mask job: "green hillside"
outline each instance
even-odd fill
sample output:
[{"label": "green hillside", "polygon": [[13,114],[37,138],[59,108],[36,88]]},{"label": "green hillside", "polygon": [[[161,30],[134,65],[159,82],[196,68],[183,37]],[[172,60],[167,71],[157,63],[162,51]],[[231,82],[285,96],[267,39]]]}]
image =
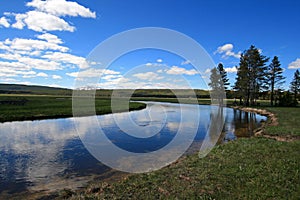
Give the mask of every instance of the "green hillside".
[{"label": "green hillside", "polygon": [[41,95],[72,95],[72,91],[71,89],[61,88],[52,87],[42,86],[27,85],[13,84],[0,84],[0,94],[14,94]]}]

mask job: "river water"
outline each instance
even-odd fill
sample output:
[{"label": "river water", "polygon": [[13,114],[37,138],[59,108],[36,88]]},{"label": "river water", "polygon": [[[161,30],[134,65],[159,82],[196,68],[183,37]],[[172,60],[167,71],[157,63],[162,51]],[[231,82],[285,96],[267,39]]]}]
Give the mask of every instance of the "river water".
[{"label": "river water", "polygon": [[[76,188],[81,187],[88,182],[112,170],[92,156],[85,147],[81,139],[83,137],[97,137],[100,127],[110,141],[115,145],[124,150],[136,153],[143,153],[156,151],[168,144],[174,139],[180,126],[183,131],[196,130],[196,134],[194,138],[193,144],[201,143],[208,131],[209,124],[211,121],[212,106],[206,105],[182,105],[170,103],[147,102],[147,108],[143,110],[126,113],[120,113],[97,116],[99,122],[98,126],[89,123],[90,117],[83,117],[78,120],[83,123],[77,123],[77,129],[75,129],[74,122],[74,118],[13,122],[0,123],[0,198],[25,192],[53,191],[64,188]],[[219,142],[225,142],[236,139],[236,137],[248,137],[252,135],[254,129],[257,128],[262,120],[266,120],[266,117],[229,108],[224,108],[225,116],[225,122],[223,132],[220,136]],[[135,131],[141,135],[130,136],[124,132],[131,132],[131,127],[126,125],[133,122],[138,127],[142,127],[144,131]],[[193,130],[195,113],[198,108],[200,112],[199,122]],[[182,112],[186,112],[186,119],[182,121]],[[190,148],[189,152],[196,151],[198,147],[194,148]],[[77,131],[80,131],[80,137]]]}]

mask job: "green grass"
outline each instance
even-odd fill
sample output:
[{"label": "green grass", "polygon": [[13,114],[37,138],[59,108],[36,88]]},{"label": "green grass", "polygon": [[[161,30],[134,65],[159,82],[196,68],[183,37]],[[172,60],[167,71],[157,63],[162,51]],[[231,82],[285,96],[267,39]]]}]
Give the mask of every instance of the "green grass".
[{"label": "green grass", "polygon": [[[54,96],[46,95],[42,96],[38,95],[34,96],[29,95],[25,96],[11,95],[0,95],[0,102],[7,101],[19,102],[25,98],[26,102],[24,105],[20,105],[0,104],[0,122],[13,121],[41,119],[60,118],[73,116],[72,111],[72,98],[69,96]],[[96,98],[95,101],[96,112],[98,115],[111,113],[111,103],[110,99]],[[124,100],[120,99],[118,105],[116,109],[117,112],[127,111],[126,107],[129,103]],[[145,108],[145,104],[135,102],[130,104],[129,110],[135,110]]]},{"label": "green grass", "polygon": [[278,119],[278,123],[279,122],[278,126],[270,126],[266,128],[266,133],[270,135],[279,135],[277,136],[284,135],[293,135],[300,136],[300,124],[299,126],[300,118],[300,107],[266,107],[264,108],[275,114]]},{"label": "green grass", "polygon": [[250,139],[242,139],[215,147],[211,153],[206,157],[201,159],[196,155],[192,155],[181,160],[177,163],[151,173],[131,175],[127,179],[109,184],[103,182],[91,184],[88,188],[71,196],[70,194],[71,199],[297,199],[300,195],[300,156],[299,141],[289,143],[276,141],[262,138],[252,138]]}]

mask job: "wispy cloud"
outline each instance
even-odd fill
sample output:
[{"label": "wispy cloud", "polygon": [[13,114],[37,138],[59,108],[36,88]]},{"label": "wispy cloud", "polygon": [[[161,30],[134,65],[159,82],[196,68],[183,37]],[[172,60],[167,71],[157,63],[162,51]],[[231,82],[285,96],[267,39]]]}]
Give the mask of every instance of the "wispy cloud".
[{"label": "wispy cloud", "polygon": [[99,69],[89,68],[89,69],[78,72],[74,72],[68,73],[65,74],[72,77],[85,78],[91,78],[103,76],[104,78],[104,75],[117,75],[121,73],[113,70],[107,69]]},{"label": "wispy cloud", "polygon": [[181,65],[186,65],[191,64],[191,61],[187,60],[182,62],[181,61]]},{"label": "wispy cloud", "polygon": [[98,83],[96,87],[100,88],[115,89],[129,89],[127,88],[136,89],[154,89],[152,88],[159,89],[163,89],[167,88],[176,89],[186,89],[190,87],[184,84],[176,84],[175,82],[165,81],[158,82],[156,81],[151,82],[145,81],[140,81],[142,80],[136,81],[126,78],[118,78],[120,79],[115,79],[110,81]]},{"label": "wispy cloud", "polygon": [[159,75],[153,72],[147,72],[143,73],[138,73],[133,75],[133,76],[138,78],[142,80],[154,81],[155,80],[160,80],[164,78],[163,76],[159,76]]},{"label": "wispy cloud", "polygon": [[210,74],[211,73],[211,69],[209,68],[207,68],[204,72],[204,74]]}]

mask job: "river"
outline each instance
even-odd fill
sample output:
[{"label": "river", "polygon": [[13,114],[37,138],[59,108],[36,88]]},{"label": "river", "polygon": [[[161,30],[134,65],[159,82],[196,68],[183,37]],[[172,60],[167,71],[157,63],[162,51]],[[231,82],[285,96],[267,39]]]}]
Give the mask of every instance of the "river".
[{"label": "river", "polygon": [[[169,144],[175,138],[179,128],[188,136],[190,131],[196,130],[196,134],[193,138],[193,143],[187,152],[193,152],[198,150],[199,146],[195,146],[194,144],[201,144],[207,133],[211,118],[212,106],[206,105],[184,105],[169,103],[147,102],[147,108],[143,110],[126,113],[119,113],[97,116],[99,123],[97,126],[88,122],[93,117],[85,117],[77,118],[77,131],[74,125],[75,119],[71,118],[0,123],[0,198],[13,196],[19,193],[46,191],[53,191],[64,188],[76,188],[84,186],[86,183],[112,170],[92,156],[83,144],[82,137],[91,138],[96,138],[100,128],[109,140],[115,145],[124,150],[135,153],[144,153],[157,151],[161,148]],[[248,137],[252,135],[254,129],[260,125],[261,120],[266,120],[266,117],[229,108],[223,108],[226,115],[223,133],[218,140],[221,142],[225,142],[236,139],[238,137]],[[199,123],[195,124],[195,110],[200,110]],[[138,128],[134,130],[128,125],[133,123],[143,131]],[[183,121],[182,117],[183,111],[187,115]],[[134,132],[136,135],[131,136],[125,133]]]}]

